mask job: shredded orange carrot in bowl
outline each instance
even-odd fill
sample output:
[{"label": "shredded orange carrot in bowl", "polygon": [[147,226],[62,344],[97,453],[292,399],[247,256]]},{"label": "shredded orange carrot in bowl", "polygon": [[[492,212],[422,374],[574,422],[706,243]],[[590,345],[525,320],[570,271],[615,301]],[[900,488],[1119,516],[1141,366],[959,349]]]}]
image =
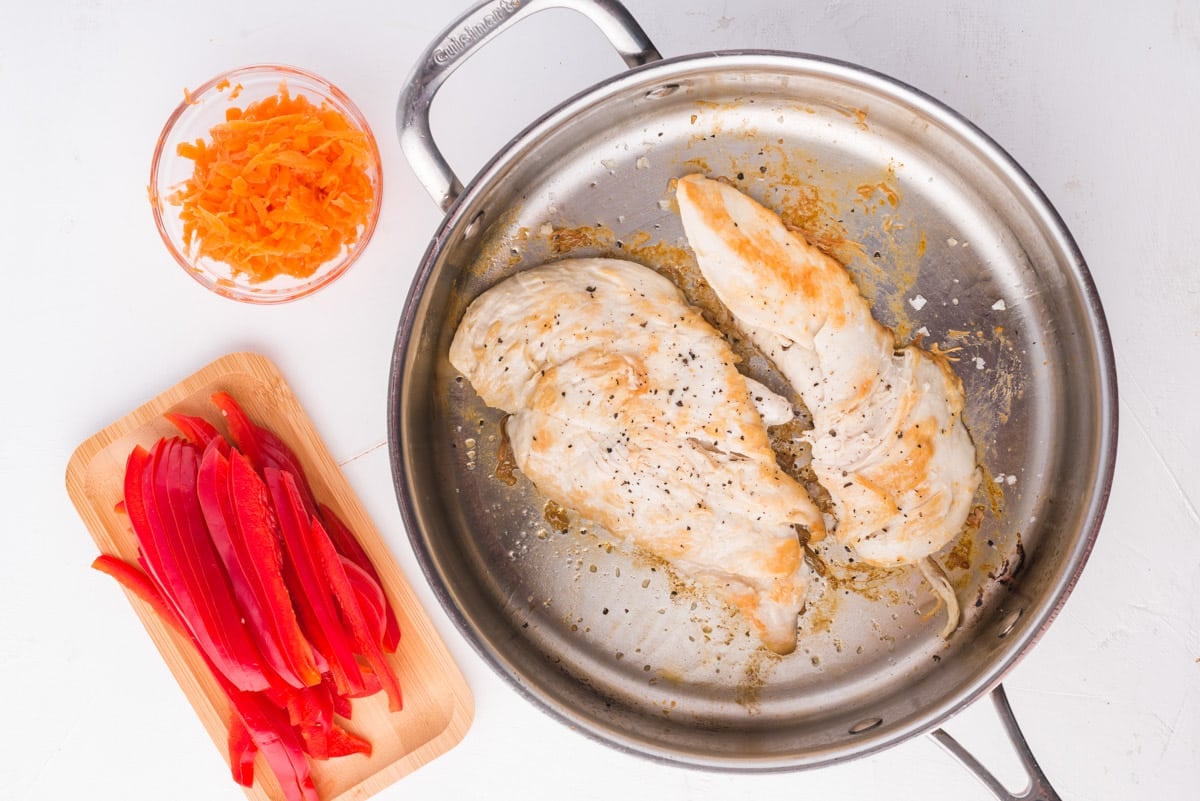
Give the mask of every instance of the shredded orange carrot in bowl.
[{"label": "shredded orange carrot in bowl", "polygon": [[257,284],[282,274],[305,279],[353,246],[366,228],[377,194],[371,178],[374,156],[369,136],[329,104],[315,105],[303,95],[292,95],[284,82],[276,94],[242,107],[227,108],[225,121],[210,128],[208,141],[180,142],[177,155],[195,162],[192,176],[176,188],[167,199],[180,208],[185,248],[195,257],[207,257],[229,265],[234,274]]}]

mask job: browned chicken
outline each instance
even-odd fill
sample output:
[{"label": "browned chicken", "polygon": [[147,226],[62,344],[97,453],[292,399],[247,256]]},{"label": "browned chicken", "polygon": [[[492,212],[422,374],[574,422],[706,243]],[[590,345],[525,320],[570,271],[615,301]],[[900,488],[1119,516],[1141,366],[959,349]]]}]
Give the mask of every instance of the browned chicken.
[{"label": "browned chicken", "polygon": [[957,603],[941,569],[929,557],[961,533],[981,478],[974,445],[962,419],[964,397],[961,383],[943,360],[916,346],[897,347],[892,331],[879,324],[843,266],[786,228],[778,216],[729,185],[694,174],[677,182],[677,197],[684,228],[703,275],[752,340],[780,369],[810,409],[815,427],[806,435],[812,444],[814,473],[833,498],[838,520],[835,537],[870,564],[889,567],[916,563],[950,606],[949,631],[957,622]]},{"label": "browned chicken", "polygon": [[[607,259],[565,260],[521,272],[487,291],[472,303],[454,337],[449,357],[488,405],[508,411],[507,431],[517,465],[544,495],[660,558],[738,608],[767,647],[779,653],[790,653],[796,646],[797,616],[805,602],[808,577],[797,527],[818,538],[824,534],[822,517],[803,488],[778,468],[764,424],[727,343],[666,278],[636,263]],[[757,396],[770,393],[755,383]]]}]

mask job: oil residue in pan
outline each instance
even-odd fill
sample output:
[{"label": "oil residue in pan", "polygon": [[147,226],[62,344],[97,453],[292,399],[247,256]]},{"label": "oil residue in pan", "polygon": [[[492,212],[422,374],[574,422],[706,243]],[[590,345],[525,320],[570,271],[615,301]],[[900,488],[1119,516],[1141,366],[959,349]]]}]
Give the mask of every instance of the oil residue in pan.
[{"label": "oil residue in pan", "polygon": [[[838,162],[792,141],[764,117],[755,124],[731,124],[720,104],[696,104],[686,146],[664,163],[651,142],[643,156],[622,149],[595,160],[598,178],[583,188],[550,185],[498,218],[484,234],[479,255],[459,284],[460,305],[516,270],[569,255],[630,257],[670,277],[729,340],[745,372],[793,400],[798,421],[771,431],[780,463],[801,481],[816,488],[799,432],[808,426],[807,414],[786,383],[742,335],[698,273],[673,209],[672,178],[694,170],[725,179],[780,212],[785,221],[846,265],[882,322],[894,328],[900,341],[916,341],[946,355],[967,387],[967,420],[985,465],[1004,458],[996,437],[1021,399],[1023,368],[1019,333],[991,318],[1005,310],[1001,297],[981,309],[976,288],[959,282],[978,271],[958,269],[964,259],[985,258],[986,248],[967,234],[952,232],[924,196],[908,202],[910,180],[903,160],[877,154],[870,169]],[[771,715],[770,699],[816,691],[831,673],[849,685],[878,671],[881,662],[903,672],[921,660],[935,665],[947,648],[934,636],[940,624],[932,594],[914,570],[867,570],[829,537],[809,554],[814,568],[812,599],[799,622],[798,652],[784,659],[757,647],[741,617],[678,576],[663,562],[633,551],[590,524],[551,508],[505,456],[500,412],[489,408],[457,377],[450,391],[450,436],[475,507],[499,521],[478,546],[514,627],[548,654],[572,653],[559,668],[587,678],[601,694],[641,680],[663,716],[687,714],[697,723],[722,719],[735,706],[744,714]],[[964,626],[971,626],[1014,563],[1021,537],[1003,517],[1004,493],[1020,492],[1016,476],[991,474],[965,534],[939,555],[964,604]],[[842,112],[848,127],[869,132],[869,114]]]}]

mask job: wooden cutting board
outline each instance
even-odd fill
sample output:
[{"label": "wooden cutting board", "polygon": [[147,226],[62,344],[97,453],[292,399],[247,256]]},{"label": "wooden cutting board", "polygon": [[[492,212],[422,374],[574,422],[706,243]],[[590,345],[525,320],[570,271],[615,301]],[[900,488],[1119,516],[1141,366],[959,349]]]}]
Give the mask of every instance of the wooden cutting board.
[{"label": "wooden cutting board", "polygon": [[[399,620],[403,635],[397,652],[390,657],[404,692],[404,710],[390,714],[383,694],[353,701],[353,715],[346,727],[373,743],[372,757],[357,755],[313,763],[313,780],[322,801],[363,800],[455,746],[464,736],[473,716],[473,700],[461,674],[385,544],[284,379],[273,364],[260,354],[240,353],[224,356],[81,443],[68,463],[66,489],[101,552],[135,561],[138,546],[125,518],[113,509],[122,498],[125,458],[137,443],[149,447],[160,437],[178,433],[161,415],[169,411],[205,417],[224,431],[221,415],[208,400],[217,390],[229,392],[255,422],[273,431],[297,453],[316,497],[329,505],[353,530],[375,566]],[[129,594],[134,609],[224,758],[227,754],[228,710],[224,695],[193,647],[159,619],[148,605]],[[255,763],[255,785],[246,791],[250,799],[283,801],[282,791],[260,754]]]}]

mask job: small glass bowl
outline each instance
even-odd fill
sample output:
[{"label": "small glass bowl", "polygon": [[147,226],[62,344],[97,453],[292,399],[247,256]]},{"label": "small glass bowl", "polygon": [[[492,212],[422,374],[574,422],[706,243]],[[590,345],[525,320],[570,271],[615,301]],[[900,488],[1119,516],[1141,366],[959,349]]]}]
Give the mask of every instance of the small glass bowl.
[{"label": "small glass bowl", "polygon": [[[169,117],[158,140],[153,157],[149,188],[151,205],[158,231],[174,258],[192,278],[215,293],[239,301],[258,304],[282,303],[304,297],[327,285],[346,272],[368,244],[377,223],[382,199],[381,162],[376,140],[363,114],[342,91],[318,76],[293,67],[263,64],[244,67],[218,75],[197,88]],[[283,275],[254,283],[247,274],[236,274],[230,265],[210,258],[189,253],[184,241],[180,207],[169,203],[170,194],[193,175],[194,162],[177,154],[180,142],[209,141],[212,127],[225,121],[228,107],[240,107],[277,94],[283,82],[292,96],[305,95],[314,105],[334,108],[367,136],[371,159],[367,169],[374,191],[374,201],[357,240],[304,279]]]}]

